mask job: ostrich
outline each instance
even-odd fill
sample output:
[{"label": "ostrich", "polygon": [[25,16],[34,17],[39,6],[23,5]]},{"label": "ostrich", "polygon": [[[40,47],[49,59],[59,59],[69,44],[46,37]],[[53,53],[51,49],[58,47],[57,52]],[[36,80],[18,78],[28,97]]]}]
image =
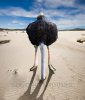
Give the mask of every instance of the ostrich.
[{"label": "ostrich", "polygon": [[[26,31],[28,35],[29,39],[34,46],[35,48],[35,52],[34,65],[31,69],[30,67],[30,71],[33,71],[36,67],[37,69],[38,64],[38,60],[37,56],[38,46],[40,46],[41,54],[41,70],[46,70],[42,68],[46,67],[45,66],[44,62],[45,64],[44,56],[45,58],[45,53],[44,49],[45,45],[47,46],[48,54],[48,67],[54,72],[56,70],[50,63],[50,55],[49,46],[56,41],[58,37],[58,33],[57,26],[53,23],[46,21],[44,13],[40,13],[37,17],[37,20],[36,21],[31,23],[27,26]],[[42,71],[41,74],[43,74]],[[45,74],[44,77],[45,79]]]}]

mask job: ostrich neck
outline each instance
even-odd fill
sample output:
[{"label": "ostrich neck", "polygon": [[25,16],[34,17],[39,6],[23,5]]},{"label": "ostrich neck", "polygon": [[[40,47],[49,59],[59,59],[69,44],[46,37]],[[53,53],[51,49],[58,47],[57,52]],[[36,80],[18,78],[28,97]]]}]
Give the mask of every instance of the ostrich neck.
[{"label": "ostrich neck", "polygon": [[44,64],[45,62],[45,46],[42,42],[40,45],[41,53],[41,64]]},{"label": "ostrich neck", "polygon": [[42,42],[40,45],[41,55],[41,77],[42,75],[44,79],[45,77],[45,46]]}]

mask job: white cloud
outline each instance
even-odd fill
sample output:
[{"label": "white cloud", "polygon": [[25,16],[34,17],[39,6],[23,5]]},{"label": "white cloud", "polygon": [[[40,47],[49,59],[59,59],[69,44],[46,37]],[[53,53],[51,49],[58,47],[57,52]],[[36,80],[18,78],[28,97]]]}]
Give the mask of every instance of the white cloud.
[{"label": "white cloud", "polygon": [[36,0],[36,1],[40,3],[44,0]]},{"label": "white cloud", "polygon": [[13,20],[12,23],[13,24],[25,25],[25,23],[23,22],[21,22],[17,20]]},{"label": "white cloud", "polygon": [[0,16],[2,16],[2,13],[0,13]]},{"label": "white cloud", "polygon": [[[85,10],[85,6],[83,5],[78,4],[77,1],[78,0],[36,0],[36,4],[35,2],[36,6],[41,4],[41,7],[43,5],[48,8],[55,8],[60,6],[71,7],[75,7],[73,8],[77,7],[76,8]],[[42,5],[42,3],[43,3],[43,4]]]},{"label": "white cloud", "polygon": [[9,7],[11,8],[4,9],[0,9],[0,15],[4,15],[13,16],[17,16],[30,17],[36,17],[37,15],[35,11],[34,12],[32,11],[28,11],[24,9],[17,7]]},{"label": "white cloud", "polygon": [[[68,28],[73,27],[81,26],[85,26],[85,14],[81,13],[80,13],[73,15],[66,14],[66,12],[55,10],[47,10],[43,12],[47,13],[45,14],[47,15],[47,19],[48,19],[52,22],[53,22],[57,25],[59,29],[67,28],[68,26]],[[60,18],[58,19],[54,18],[52,17],[56,16],[54,17],[60,16]]]},{"label": "white cloud", "polygon": [[[50,7],[54,8],[59,6],[63,6],[61,5],[68,7],[73,7],[75,6],[74,1],[75,0],[53,0],[55,1],[51,0],[36,0],[37,2],[33,4],[35,5],[31,7],[33,7],[31,11],[28,11],[22,8],[18,7],[12,7],[5,9],[0,9],[0,16],[4,15],[11,16],[16,16],[29,17],[33,18],[37,16],[39,14],[40,10],[43,11],[49,20],[57,24],[59,28],[67,27],[76,26],[85,26],[85,14],[81,12],[83,11],[81,10],[84,10],[85,8],[80,6],[78,6],[78,9],[72,10],[73,11],[69,10],[71,14],[72,13],[75,13],[75,15],[68,14],[68,12],[63,10],[54,9],[50,9]],[[16,20],[13,20],[12,23],[13,24],[25,25],[26,23],[21,22]],[[48,6],[48,9],[46,9],[42,8],[41,3],[42,3],[46,6]],[[57,17],[60,16],[59,19],[53,17]],[[42,9],[39,8],[41,7]],[[78,13],[79,12],[81,13]]]},{"label": "white cloud", "polygon": [[68,6],[73,7],[74,5],[74,0],[36,0],[38,3],[43,2],[46,7],[50,7],[54,8],[62,5],[65,6],[66,6],[70,7]]},{"label": "white cloud", "polygon": [[81,16],[79,15],[75,17],[70,19],[63,19],[57,20],[53,19],[55,20],[51,19],[52,23],[53,22],[57,25],[59,29],[65,28],[69,27],[67,28],[80,26],[85,26],[85,21],[84,17],[81,21],[80,18],[81,20]]}]

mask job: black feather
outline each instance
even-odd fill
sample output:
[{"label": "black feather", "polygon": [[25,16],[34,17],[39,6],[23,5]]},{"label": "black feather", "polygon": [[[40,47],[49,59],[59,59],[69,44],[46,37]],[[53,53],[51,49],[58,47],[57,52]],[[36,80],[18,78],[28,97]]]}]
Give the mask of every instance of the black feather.
[{"label": "black feather", "polygon": [[57,40],[58,36],[58,32],[57,27],[54,23],[48,22],[44,19],[41,19],[37,20],[34,22],[28,25],[28,28],[27,26],[26,31],[28,35],[29,39],[33,45],[35,45],[40,46],[38,45],[42,42],[46,45],[48,46],[55,42]]}]

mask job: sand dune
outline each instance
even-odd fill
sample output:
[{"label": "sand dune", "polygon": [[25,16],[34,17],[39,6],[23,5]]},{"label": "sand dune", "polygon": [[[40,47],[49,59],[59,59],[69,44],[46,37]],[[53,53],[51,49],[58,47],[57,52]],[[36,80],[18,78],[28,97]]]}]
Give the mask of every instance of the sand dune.
[{"label": "sand dune", "polygon": [[21,31],[3,31],[1,32],[0,33],[0,41],[9,40],[11,41],[7,43],[5,42],[2,44],[0,44],[0,100],[85,100],[85,42],[81,43],[83,44],[77,42],[77,40],[81,38],[85,38],[85,31],[59,31],[59,39],[54,44],[50,46],[51,56],[51,61],[52,65],[56,68],[56,71],[54,75],[49,69],[47,65],[47,49],[46,52],[46,78],[44,82],[41,82],[40,79],[40,50],[38,51],[39,59],[39,67],[34,72],[30,72],[29,69],[33,66],[34,54],[34,48],[33,46],[28,39],[27,34]]}]

